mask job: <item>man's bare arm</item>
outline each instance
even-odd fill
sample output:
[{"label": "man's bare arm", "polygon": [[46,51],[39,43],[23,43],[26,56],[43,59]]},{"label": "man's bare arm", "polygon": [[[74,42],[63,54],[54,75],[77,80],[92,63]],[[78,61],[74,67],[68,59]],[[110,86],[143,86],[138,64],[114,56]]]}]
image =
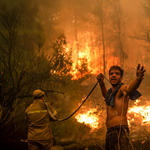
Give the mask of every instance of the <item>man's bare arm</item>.
[{"label": "man's bare arm", "polygon": [[146,70],[145,70],[143,66],[141,68],[139,63],[137,69],[136,74],[137,78],[130,84],[131,85],[127,87],[126,85],[124,89],[123,91],[124,91],[129,95],[133,93],[140,85],[142,81],[144,78],[144,74]]},{"label": "man's bare arm", "polygon": [[98,82],[99,80],[99,86],[100,84],[102,94],[104,98],[105,98],[108,91],[105,85],[104,80],[104,76],[101,72],[97,77]]}]

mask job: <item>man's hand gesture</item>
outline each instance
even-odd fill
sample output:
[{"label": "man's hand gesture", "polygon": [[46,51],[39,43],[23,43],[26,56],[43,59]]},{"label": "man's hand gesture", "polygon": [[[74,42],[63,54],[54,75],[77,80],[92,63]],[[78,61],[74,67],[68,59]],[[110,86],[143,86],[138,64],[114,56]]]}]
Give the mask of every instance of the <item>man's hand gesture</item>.
[{"label": "man's hand gesture", "polygon": [[140,66],[140,64],[138,64],[136,72],[137,80],[142,81],[144,78],[144,74],[146,70],[145,71],[144,66]]}]

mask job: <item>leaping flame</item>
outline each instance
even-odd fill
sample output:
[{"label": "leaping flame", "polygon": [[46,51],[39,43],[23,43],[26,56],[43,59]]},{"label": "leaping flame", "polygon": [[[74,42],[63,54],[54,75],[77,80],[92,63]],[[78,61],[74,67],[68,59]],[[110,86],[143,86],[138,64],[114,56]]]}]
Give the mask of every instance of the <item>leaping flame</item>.
[{"label": "leaping flame", "polygon": [[84,124],[88,125],[93,129],[98,129],[99,127],[99,120],[100,122],[98,115],[94,113],[98,110],[96,108],[92,108],[94,109],[91,109],[85,113],[81,114],[79,114],[74,118],[76,118],[78,122],[82,123],[86,123]]},{"label": "leaping flame", "polygon": [[[78,42],[79,46],[79,48],[75,45],[77,45],[77,42],[75,40],[72,49],[73,50],[72,59],[73,63],[71,72],[70,72],[73,76],[73,78],[71,79],[75,80],[80,78],[87,74],[83,70],[82,73],[78,70],[82,70],[83,68],[82,64],[86,64],[87,66],[86,65],[88,72],[90,72],[92,74],[97,74],[104,71],[103,69],[104,69],[103,63],[104,59],[103,52],[103,47],[97,47],[96,45],[91,46],[90,35],[90,33],[89,32],[82,34],[78,33],[78,37],[80,42]],[[107,56],[105,56],[105,59],[107,59],[107,63],[105,65],[105,71],[108,71],[110,67],[112,64],[117,65],[115,64],[120,64],[120,60],[119,57],[115,57],[115,60],[114,57],[109,54],[113,51],[113,49],[109,49],[109,51],[107,47]]]},{"label": "leaping flame", "polygon": [[[134,106],[130,108],[129,107],[128,114],[128,118],[130,121],[130,123],[134,123],[136,117],[136,120],[139,120],[139,124],[143,125],[148,124],[150,124],[150,109],[149,102],[145,102],[148,104],[139,106]],[[136,105],[141,101],[139,100],[137,100],[133,103]]]},{"label": "leaping flame", "polygon": [[[127,117],[128,119],[129,127],[130,125],[135,123],[136,126],[137,124],[138,122],[138,125],[142,125],[141,126],[150,124],[150,106],[148,101],[146,105],[137,106],[140,101],[141,100],[137,100],[133,103],[135,104],[133,107],[129,108]],[[82,123],[86,123],[85,124],[90,126],[92,130],[97,129],[101,127],[100,122],[100,120],[102,124],[102,117],[101,119],[100,115],[102,111],[101,109],[101,111],[97,111],[97,108],[93,108],[87,111],[85,106],[84,108],[84,113],[80,113],[76,116],[74,117],[76,118],[78,122]]]}]

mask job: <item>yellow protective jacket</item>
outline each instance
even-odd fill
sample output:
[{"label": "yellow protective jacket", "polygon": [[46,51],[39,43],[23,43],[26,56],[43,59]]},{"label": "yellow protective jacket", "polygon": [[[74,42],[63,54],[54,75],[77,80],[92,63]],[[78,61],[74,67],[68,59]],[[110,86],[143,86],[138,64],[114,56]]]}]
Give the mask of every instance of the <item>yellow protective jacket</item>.
[{"label": "yellow protective jacket", "polygon": [[[51,129],[51,123],[49,114],[47,110],[47,108],[45,104],[42,100],[38,99],[39,100],[34,100],[34,101],[25,111],[29,124],[28,131],[28,138],[26,139],[31,140],[45,140],[53,138],[52,132]],[[51,112],[52,110],[53,115],[55,116],[57,113],[49,103],[48,107],[49,105]]]}]

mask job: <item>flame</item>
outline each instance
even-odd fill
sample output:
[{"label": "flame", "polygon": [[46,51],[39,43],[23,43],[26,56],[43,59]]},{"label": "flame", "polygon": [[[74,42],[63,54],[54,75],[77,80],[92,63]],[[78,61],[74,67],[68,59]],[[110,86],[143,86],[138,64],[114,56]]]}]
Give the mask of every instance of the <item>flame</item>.
[{"label": "flame", "polygon": [[[69,73],[74,76],[73,77],[72,80],[76,80],[86,75],[86,72],[83,71],[82,74],[79,70],[83,69],[83,64],[86,63],[88,71],[92,74],[97,74],[101,72],[103,72],[104,67],[103,64],[103,47],[98,44],[99,45],[95,45],[95,40],[93,36],[93,41],[91,41],[91,34],[90,32],[86,32],[84,33],[78,33],[78,41],[74,41],[72,45],[72,59],[73,63],[71,72]],[[105,69],[107,72],[111,65],[113,65],[120,64],[119,57],[115,57],[115,58],[110,54],[114,51],[112,49],[108,49],[107,47],[106,53],[105,60],[107,59]]]},{"label": "flame", "polygon": [[143,105],[137,106],[140,101],[141,100],[137,100],[134,102],[135,106],[131,107],[130,109],[129,107],[128,114],[129,126],[132,122],[133,123],[136,121],[138,121],[139,125],[141,125],[150,124],[150,107],[149,102],[146,102],[146,105]]},{"label": "flame", "polygon": [[88,125],[93,129],[98,129],[99,127],[99,120],[100,122],[99,117],[97,114],[94,113],[98,110],[95,108],[93,108],[91,109],[85,113],[80,113],[74,118],[76,118],[78,122],[82,123],[86,123],[84,124]]},{"label": "flame", "polygon": [[[150,124],[150,107],[149,102],[146,102],[146,105],[142,105],[138,106],[140,102],[140,100],[136,100],[134,103],[134,106],[133,106],[129,108],[127,116],[129,126],[130,128],[131,124],[140,125],[141,125],[141,126]],[[87,111],[86,105],[85,107],[84,105],[84,110],[82,110],[83,112],[78,114],[78,115],[74,117],[76,118],[78,122],[82,123],[86,123],[84,124],[89,125],[93,132],[94,130],[95,129],[101,128],[102,120],[101,116],[100,116],[102,112],[102,110],[100,111],[99,112],[97,108],[91,108],[91,109]]]}]

